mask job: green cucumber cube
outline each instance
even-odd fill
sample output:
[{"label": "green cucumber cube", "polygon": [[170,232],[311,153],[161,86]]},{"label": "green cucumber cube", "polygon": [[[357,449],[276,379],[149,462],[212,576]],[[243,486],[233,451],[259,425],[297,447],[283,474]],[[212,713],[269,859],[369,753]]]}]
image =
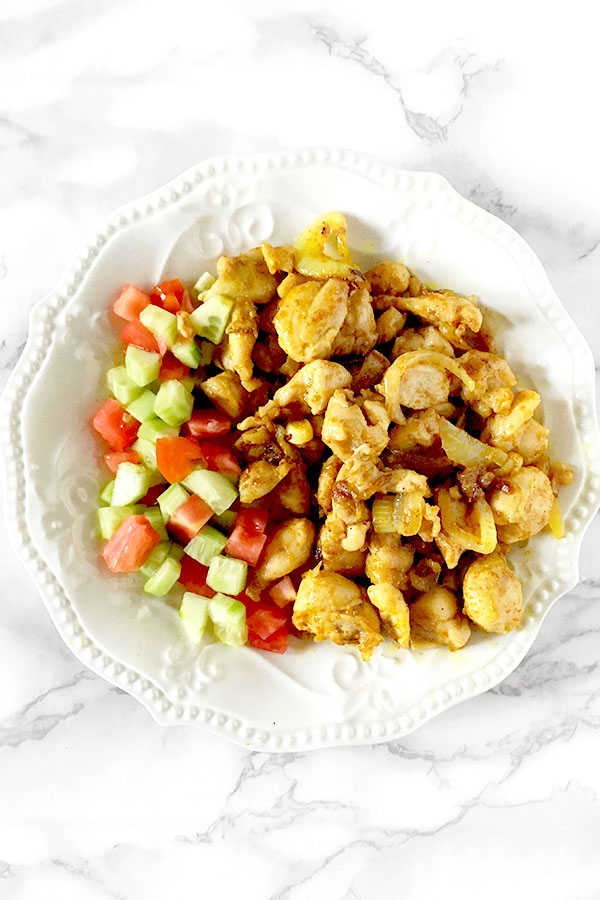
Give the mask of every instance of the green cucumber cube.
[{"label": "green cucumber cube", "polygon": [[153,417],[154,404],[156,395],[150,390],[146,389],[134,400],[126,407],[127,411],[137,420],[142,423]]},{"label": "green cucumber cube", "polygon": [[142,388],[129,377],[125,364],[109,369],[106,375],[107,386],[110,392],[117,401],[125,406],[137,398],[142,393]]},{"label": "green cucumber cube", "polygon": [[123,506],[136,502],[146,494],[150,486],[151,474],[144,466],[127,462],[123,462],[118,465],[111,501],[111,506]]},{"label": "green cucumber cube", "polygon": [[205,291],[209,289],[214,284],[216,280],[214,276],[209,272],[205,271],[198,279],[194,286],[194,290],[200,293]]},{"label": "green cucumber cube", "polygon": [[217,557],[223,550],[227,542],[227,537],[220,532],[209,525],[205,525],[197,535],[188,543],[184,549],[185,553],[203,565],[209,566],[214,557]]},{"label": "green cucumber cube", "polygon": [[186,591],[183,596],[179,612],[179,615],[191,641],[199,645],[209,622],[209,599],[194,593]]},{"label": "green cucumber cube", "polygon": [[168,488],[158,497],[157,501],[164,521],[166,522],[174,514],[175,510],[185,502],[190,496],[188,492],[179,484],[175,483]]},{"label": "green cucumber cube", "polygon": [[161,360],[160,354],[142,349],[133,345],[129,345],[126,350],[125,359],[126,371],[128,375],[134,383],[142,387],[147,385],[158,378],[160,370]]},{"label": "green cucumber cube", "polygon": [[178,427],[190,418],[193,407],[193,396],[178,380],[170,380],[162,383],[155,399],[154,410],[156,415],[169,425]]},{"label": "green cucumber cube", "polygon": [[171,545],[169,541],[163,541],[155,546],[142,565],[139,570],[146,578],[151,577],[170,554],[170,547]]},{"label": "green cucumber cube", "polygon": [[140,321],[154,336],[163,338],[169,350],[177,339],[177,320],[175,315],[166,310],[152,304],[148,304],[141,312],[139,316]]},{"label": "green cucumber cube", "polygon": [[221,592],[236,597],[246,586],[248,565],[246,561],[223,556],[215,556],[211,559],[206,579],[207,585],[217,592]]},{"label": "green cucumber cube", "polygon": [[218,592],[209,602],[209,615],[212,622],[215,636],[222,643],[229,646],[241,646],[247,642],[248,636],[246,617],[246,609],[243,603],[231,597]]},{"label": "green cucumber cube", "polygon": [[151,577],[145,582],[144,591],[155,596],[165,596],[177,582],[181,572],[181,566],[179,561],[169,555]]},{"label": "green cucumber cube", "polygon": [[200,349],[193,338],[188,340],[177,339],[171,349],[172,354],[183,364],[193,369],[197,368],[200,364],[202,359],[202,354]]},{"label": "green cucumber cube", "polygon": [[214,523],[224,530],[230,532],[233,530],[237,516],[236,512],[230,509],[228,509],[219,515],[214,517]]},{"label": "green cucumber cube", "polygon": [[138,430],[138,439],[143,439],[155,443],[158,438],[169,436],[177,436],[180,428],[169,425],[161,419],[154,417],[147,420],[141,424]]},{"label": "green cucumber cube", "polygon": [[115,482],[114,478],[107,483],[100,493],[99,498],[100,502],[110,505],[111,503]]},{"label": "green cucumber cube", "polygon": [[215,514],[220,515],[232,506],[238,496],[237,490],[230,480],[219,473],[196,467],[183,481],[184,486],[199,496],[208,504]]},{"label": "green cucumber cube", "polygon": [[195,375],[190,374],[189,376],[184,376],[180,381],[180,382],[188,392],[192,392],[196,386],[196,379]]},{"label": "green cucumber cube", "polygon": [[97,511],[100,533],[101,537],[105,540],[109,540],[127,516],[135,514],[135,509],[133,505],[118,507],[100,507]]},{"label": "green cucumber cube", "polygon": [[184,548],[180,545],[176,543],[172,543],[169,555],[179,561],[183,558],[184,552]]},{"label": "green cucumber cube", "polygon": [[214,294],[192,312],[189,317],[190,322],[198,335],[209,340],[214,344],[218,344],[222,339],[232,311],[235,301],[231,298],[218,294]]},{"label": "green cucumber cube", "polygon": [[142,512],[146,517],[155,531],[159,534],[161,541],[165,541],[169,539],[168,535],[165,528],[165,524],[159,507],[157,506],[143,508]]},{"label": "green cucumber cube", "polygon": [[149,441],[139,437],[132,446],[132,449],[138,453],[144,465],[151,471],[157,471],[156,450],[156,445]]}]

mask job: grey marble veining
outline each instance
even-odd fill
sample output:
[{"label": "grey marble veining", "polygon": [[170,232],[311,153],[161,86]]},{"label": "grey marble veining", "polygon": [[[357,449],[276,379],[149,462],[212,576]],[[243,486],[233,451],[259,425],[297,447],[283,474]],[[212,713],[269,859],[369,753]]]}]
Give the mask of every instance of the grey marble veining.
[{"label": "grey marble veining", "polygon": [[[62,643],[0,526],[0,899],[148,900],[202,896],[256,900],[431,900],[440,897],[544,896],[545,900],[595,900],[600,894],[600,779],[598,757],[600,734],[600,520],[597,516],[584,542],[580,585],[553,608],[528,656],[510,677],[490,692],[452,709],[407,738],[386,745],[280,756],[245,751],[197,729],[160,729],[132,699],[82,668]],[[214,3],[50,0],[5,0],[0,12],[0,388],[25,345],[29,310],[55,283],[87,233],[113,208],[159,185],[201,158],[220,153],[327,144],[355,147],[407,168],[441,171],[462,194],[509,222],[534,247],[570,314],[586,335],[600,366],[600,194],[596,87],[600,74],[591,9],[575,2],[571,17],[509,2],[496,11],[463,2],[407,9],[376,0],[367,5],[265,0]]]}]

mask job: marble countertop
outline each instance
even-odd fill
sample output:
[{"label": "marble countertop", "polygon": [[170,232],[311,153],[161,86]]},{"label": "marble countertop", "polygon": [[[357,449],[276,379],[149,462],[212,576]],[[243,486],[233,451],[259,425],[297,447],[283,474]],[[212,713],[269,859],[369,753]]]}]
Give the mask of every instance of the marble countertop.
[{"label": "marble countertop", "polygon": [[[501,686],[446,713],[405,739],[381,746],[280,755],[249,752],[196,729],[158,727],[135,701],[82,667],[63,644],[0,527],[0,899],[158,900],[209,895],[220,900],[428,900],[439,897],[543,896],[547,900],[585,900],[599,897],[600,768],[598,764],[600,721],[600,519],[597,515],[584,542],[580,585],[554,607],[523,664]],[[268,0],[157,4],[140,0],[5,0],[0,10],[0,388],[24,347],[29,308],[50,289],[94,223],[117,206],[146,192],[202,158],[219,153],[329,144],[358,148],[405,168],[439,171],[462,193],[514,226],[537,251],[570,314],[585,333],[600,364],[600,195],[596,88],[600,65],[589,5],[570,3],[571,16],[532,13],[533,4],[503,3],[492,23],[486,4],[421,4],[408,13],[379,0],[364,5]]]}]

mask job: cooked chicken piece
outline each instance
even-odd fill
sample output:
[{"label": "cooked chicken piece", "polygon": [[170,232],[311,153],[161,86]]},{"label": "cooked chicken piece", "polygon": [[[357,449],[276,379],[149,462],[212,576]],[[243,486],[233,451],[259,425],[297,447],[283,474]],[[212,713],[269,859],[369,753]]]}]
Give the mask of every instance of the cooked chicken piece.
[{"label": "cooked chicken piece", "polygon": [[443,353],[449,356],[454,356],[454,351],[450,342],[446,340],[434,326],[427,326],[417,329],[405,329],[396,339],[390,356],[393,361],[403,353],[418,350],[431,350]]},{"label": "cooked chicken piece", "polygon": [[419,537],[426,542],[431,542],[440,534],[441,528],[441,522],[439,514],[439,507],[432,504],[425,504],[423,516],[418,533]]},{"label": "cooked chicken piece", "polygon": [[410,618],[409,609],[400,590],[390,584],[377,584],[367,587],[367,593],[370,601],[378,610],[383,626],[383,632],[391,637],[398,646],[406,648],[409,644],[410,634]]},{"label": "cooked chicken piece", "polygon": [[390,365],[389,360],[377,350],[372,350],[364,359],[361,363],[349,367],[352,377],[351,388],[356,395],[363,389],[369,389],[374,387],[381,379],[385,371]]},{"label": "cooked chicken piece", "polygon": [[375,325],[377,333],[377,343],[386,343],[394,339],[402,330],[406,321],[407,316],[394,308],[390,308],[381,314],[376,321]]},{"label": "cooked chicken piece", "polygon": [[413,550],[402,542],[401,537],[397,534],[380,534],[372,533],[369,540],[369,550],[365,566],[365,572],[370,581],[375,584],[388,584],[400,590],[404,590],[408,585],[408,573],[413,561]]},{"label": "cooked chicken piece", "polygon": [[409,297],[403,296],[400,301],[400,307],[418,316],[422,319],[433,324],[440,323],[449,323],[459,330],[468,328],[475,332],[479,331],[483,318],[481,312],[473,302],[474,298],[465,298],[460,296],[452,291],[432,291],[423,293],[416,297]]},{"label": "cooked chicken piece", "polygon": [[366,355],[374,346],[377,341],[377,333],[374,316],[369,293],[364,287],[359,287],[349,292],[347,314],[334,341],[331,356]]},{"label": "cooked chicken piece", "polygon": [[[313,416],[324,412],[332,396],[336,390],[348,387],[352,377],[342,365],[334,362],[317,360],[304,366],[284,385],[276,391],[271,402],[275,408],[283,408],[295,403],[301,403]],[[259,414],[264,415],[264,411],[259,409]]]},{"label": "cooked chicken piece", "polygon": [[289,274],[282,280],[277,289],[277,292],[280,298],[285,297],[291,289],[305,283],[308,279],[304,276],[296,272],[294,272]]},{"label": "cooked chicken piece", "polygon": [[382,262],[366,273],[366,277],[371,286],[372,294],[401,295],[409,288],[410,272],[402,262]]},{"label": "cooked chicken piece", "polygon": [[307,282],[291,289],[279,302],[278,309],[273,321],[276,329],[281,347],[292,359],[302,362],[328,358],[332,353],[336,339],[348,312],[348,284],[341,280],[332,278],[324,282]]},{"label": "cooked chicken piece", "polygon": [[279,300],[276,297],[265,305],[261,307],[258,317],[258,322],[259,330],[276,336],[276,331],[273,320],[277,312]]},{"label": "cooked chicken piece", "polygon": [[388,448],[392,450],[402,451],[409,450],[416,446],[431,447],[440,437],[440,415],[435,409],[430,408],[410,414],[403,424],[395,426],[390,432]]},{"label": "cooked chicken piece", "polygon": [[243,298],[256,303],[267,303],[276,294],[277,282],[274,276],[269,273],[260,248],[254,248],[246,253],[233,257],[221,256],[217,262],[217,280],[206,293],[207,298],[215,294],[223,294],[236,299]]},{"label": "cooked chicken piece", "polygon": [[[364,528],[358,526],[349,526],[341,519],[330,512],[326,518],[319,532],[317,543],[317,548],[321,555],[324,568],[328,570],[341,572],[347,575],[358,576],[364,574],[367,548],[363,549],[364,539],[368,522]],[[343,544],[347,544],[350,549],[345,549]]]},{"label": "cooked chicken piece", "polygon": [[511,543],[526,539],[538,533],[548,524],[554,499],[551,483],[547,476],[536,467],[527,466],[520,469],[516,474],[503,478],[501,486],[491,493],[489,500],[497,526],[498,536],[503,543]]},{"label": "cooked chicken piece", "polygon": [[429,591],[435,587],[441,575],[442,566],[440,562],[432,558],[424,557],[409,571],[409,579],[413,588],[420,593]]},{"label": "cooked chicken piece", "polygon": [[355,401],[351,391],[336,390],[331,397],[327,406],[321,438],[339,458],[345,461],[350,460],[354,452],[361,446],[366,445],[370,447],[374,456],[379,455],[388,442],[388,430],[389,422],[385,410],[381,404],[367,401],[362,404],[362,409]]},{"label": "cooked chicken piece", "polygon": [[477,350],[469,350],[460,357],[460,364],[471,377],[475,386],[471,389],[462,384],[461,396],[464,402],[473,408],[481,417],[486,418],[493,413],[506,413],[510,410],[513,399],[512,387],[516,384],[516,379],[507,362],[496,354],[484,352]]},{"label": "cooked chicken piece", "polygon": [[387,411],[392,422],[403,424],[405,420],[401,407],[403,406],[414,409],[424,409],[439,403],[446,402],[451,388],[451,378],[446,370],[430,362],[418,362],[407,366],[407,354],[403,354],[387,369],[381,382],[375,389],[385,397]]},{"label": "cooked chicken piece", "polygon": [[489,417],[481,438],[484,441],[505,450],[513,450],[515,435],[524,424],[530,420],[542,400],[537,392],[529,390],[522,390],[515,395],[509,411],[503,414],[499,413]]},{"label": "cooked chicken piece", "polygon": [[280,366],[279,373],[291,379],[299,370],[303,365],[303,364],[293,359],[289,356],[287,356],[285,362]]},{"label": "cooked chicken piece", "polygon": [[365,444],[356,448],[348,460],[341,467],[338,474],[338,479],[347,483],[352,489],[356,496],[362,500],[366,500],[375,494],[386,490],[390,477],[390,471],[383,466],[378,455],[374,453],[370,445]]},{"label": "cooked chicken piece", "polygon": [[332,509],[333,513],[347,524],[352,525],[360,523],[369,523],[370,519],[369,512],[364,501],[357,496],[350,485],[344,481],[338,478],[331,492]]},{"label": "cooked chicken piece", "polygon": [[344,215],[337,211],[324,214],[311,222],[297,238],[294,245],[295,255],[295,267],[297,271],[310,277],[322,279],[330,277],[355,280],[364,278],[355,267],[347,243],[347,223]]},{"label": "cooked chicken piece", "polygon": [[437,498],[443,530],[452,540],[467,550],[488,555],[496,548],[498,537],[493,512],[483,496],[477,498],[473,504],[469,504],[464,500],[458,487],[454,484],[451,488],[440,488],[437,493]]},{"label": "cooked chicken piece", "polygon": [[237,373],[243,386],[250,393],[261,385],[261,381],[253,376],[253,369],[252,354],[258,333],[257,314],[255,304],[245,298],[241,298],[236,301],[226,332],[228,336],[228,359],[225,368]]},{"label": "cooked chicken piece", "polygon": [[208,398],[232,419],[237,419],[242,415],[248,396],[247,392],[242,385],[237,374],[230,371],[225,371],[202,382],[199,386]]},{"label": "cooked chicken piece", "polygon": [[437,586],[417,597],[410,605],[410,624],[411,646],[415,649],[429,649],[445,644],[452,650],[460,649],[469,641],[471,630],[467,619],[460,611],[456,596],[445,587]]},{"label": "cooked chicken piece", "polygon": [[460,545],[445,532],[442,528],[438,534],[434,539],[437,546],[443,558],[447,568],[450,570],[455,569],[462,555],[465,551],[464,547]]},{"label": "cooked chicken piece", "polygon": [[485,557],[479,557],[469,566],[464,575],[463,586],[464,611],[470,619],[486,631],[503,634],[515,628],[519,623],[522,610],[522,591],[521,582],[508,565],[503,554],[495,552]]},{"label": "cooked chicken piece", "polygon": [[251,463],[241,474],[238,487],[241,503],[249,504],[271,492],[290,472],[292,465],[288,459],[282,459],[278,466],[263,460]]},{"label": "cooked chicken piece", "polygon": [[369,602],[366,590],[338,573],[317,567],[303,576],[294,605],[292,622],[298,629],[311,632],[317,642],[330,638],[336,644],[356,644],[364,660],[370,658],[373,650],[382,640],[379,621],[376,611]]},{"label": "cooked chicken piece", "polygon": [[527,421],[515,432],[512,442],[515,450],[522,457],[524,465],[530,465],[540,458],[548,450],[549,436],[549,429],[540,424],[538,421],[532,418]]},{"label": "cooked chicken piece", "polygon": [[427,480],[425,476],[413,470],[404,468],[387,469],[386,492],[399,494],[416,493],[420,494],[424,497],[431,497],[431,492]]},{"label": "cooked chicken piece", "polygon": [[411,297],[417,297],[423,293],[424,287],[420,279],[415,275],[411,274],[409,281],[408,290]]},{"label": "cooked chicken piece", "polygon": [[550,464],[548,473],[555,495],[557,495],[560,487],[569,485],[573,483],[575,475],[574,469],[570,465],[560,462],[557,462]]},{"label": "cooked chicken piece", "polygon": [[280,246],[274,247],[264,241],[261,246],[262,253],[269,272],[272,276],[281,271],[288,273],[293,272],[294,266],[294,249],[290,246]]},{"label": "cooked chicken piece", "polygon": [[269,537],[265,546],[261,564],[256,571],[257,578],[263,585],[287,575],[306,562],[311,553],[316,531],[312,522],[305,518],[290,518],[282,523]]},{"label": "cooked chicken piece", "polygon": [[322,513],[329,513],[332,509],[332,497],[337,475],[342,465],[341,461],[333,454],[323,463],[319,476],[317,492],[317,500]]},{"label": "cooked chicken piece", "polygon": [[266,334],[263,341],[256,341],[252,354],[252,359],[256,366],[264,372],[273,373],[278,372],[287,358],[285,353],[280,347],[277,338],[275,334]]},{"label": "cooked chicken piece", "polygon": [[265,459],[269,462],[276,465],[283,457],[283,453],[280,447],[276,444],[273,434],[263,425],[259,425],[244,431],[236,441],[235,446],[247,462]]},{"label": "cooked chicken piece", "polygon": [[308,516],[311,506],[311,488],[306,475],[306,467],[302,461],[296,461],[291,464],[290,471],[275,489],[273,496],[285,509],[299,516]]}]

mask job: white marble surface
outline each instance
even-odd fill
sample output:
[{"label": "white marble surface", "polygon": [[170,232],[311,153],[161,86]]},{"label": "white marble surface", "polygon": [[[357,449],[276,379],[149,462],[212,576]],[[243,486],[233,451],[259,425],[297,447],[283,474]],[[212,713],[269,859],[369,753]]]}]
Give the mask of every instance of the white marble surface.
[{"label": "white marble surface", "polygon": [[[502,686],[443,715],[416,734],[389,745],[281,756],[250,753],[195,729],[160,729],[129,697],[84,670],[57,637],[40,600],[0,530],[0,899],[157,900],[203,896],[257,900],[425,900],[440,897],[544,896],[545,900],[590,900],[599,896],[600,771],[598,756],[600,721],[600,520],[597,516],[584,543],[581,584],[554,607],[527,659]],[[597,101],[600,66],[591,4],[572,2],[556,15],[533,4],[437,3],[420,13],[375,0],[367,4],[319,2],[149,2],[121,0],[3,0],[0,11],[0,386],[4,383],[26,340],[28,308],[51,288],[82,239],[102,216],[211,154],[329,143],[361,149],[404,167],[440,171],[462,192],[515,226],[539,253],[561,298],[600,358],[600,196]]]}]

